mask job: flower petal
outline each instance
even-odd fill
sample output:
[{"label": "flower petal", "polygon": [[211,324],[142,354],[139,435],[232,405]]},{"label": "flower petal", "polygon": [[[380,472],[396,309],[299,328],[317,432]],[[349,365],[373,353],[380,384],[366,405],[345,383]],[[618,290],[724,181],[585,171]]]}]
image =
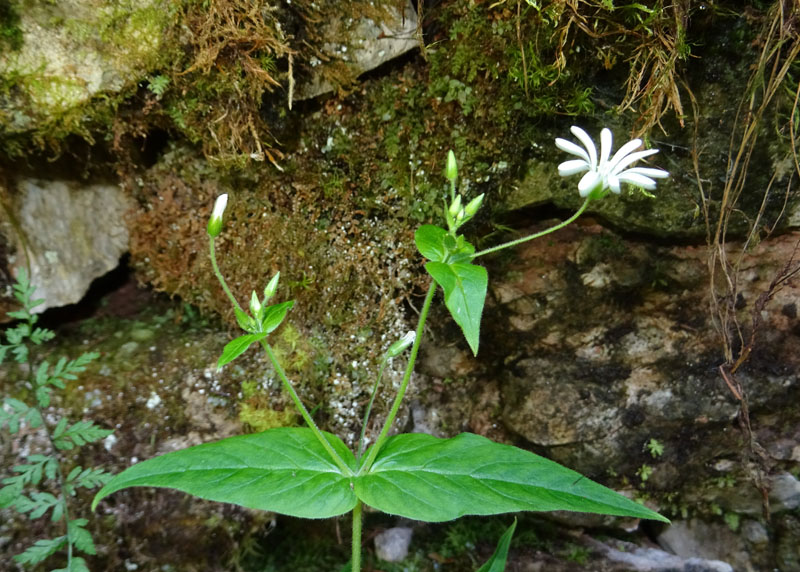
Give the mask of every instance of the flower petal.
[{"label": "flower petal", "polygon": [[579,182],[578,189],[581,197],[586,197],[596,188],[602,183],[602,176],[597,171],[591,170],[585,174]]},{"label": "flower petal", "polygon": [[618,175],[619,181],[629,183],[647,190],[655,190],[656,186],[656,182],[650,178],[637,173],[633,173],[629,170]]},{"label": "flower petal", "polygon": [[613,137],[611,132],[608,128],[604,128],[601,132],[601,148],[600,163],[599,163],[601,167],[607,163],[610,156],[611,151],[613,142]]},{"label": "flower petal", "polygon": [[613,172],[618,175],[624,169],[635,162],[645,157],[658,153],[658,149],[649,149],[632,153],[620,159],[613,167],[610,172]]},{"label": "flower petal", "polygon": [[669,172],[660,169],[643,167],[636,167],[627,170],[626,173],[634,173],[654,178],[665,178],[669,177]]},{"label": "flower petal", "polygon": [[616,175],[611,174],[607,178],[607,182],[611,190],[616,194],[620,194],[621,190],[620,185],[620,181]]},{"label": "flower petal", "polygon": [[633,139],[625,144],[617,151],[609,162],[606,167],[606,172],[612,172],[618,163],[623,160],[626,156],[636,150],[643,142],[639,139]]},{"label": "flower petal", "polygon": [[556,138],[555,143],[558,148],[568,153],[581,157],[588,163],[590,162],[590,158],[587,152],[583,149],[574,143],[570,141],[560,138]]},{"label": "flower petal", "polygon": [[590,136],[582,129],[576,126],[571,126],[570,131],[581,141],[589,155],[589,162],[592,170],[597,169],[597,154],[595,145]]},{"label": "flower petal", "polygon": [[590,167],[587,161],[582,159],[575,159],[577,160],[572,160],[561,163],[558,167],[559,176],[565,177],[589,170]]}]

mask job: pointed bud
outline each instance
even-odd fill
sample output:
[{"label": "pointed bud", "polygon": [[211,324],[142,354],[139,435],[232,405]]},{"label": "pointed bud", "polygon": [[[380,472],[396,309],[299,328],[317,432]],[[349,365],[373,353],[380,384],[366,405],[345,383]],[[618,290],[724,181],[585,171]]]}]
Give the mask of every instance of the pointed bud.
[{"label": "pointed bud", "polygon": [[222,229],[222,222],[223,214],[227,204],[228,194],[223,194],[218,196],[215,202],[211,216],[208,224],[207,231],[210,237],[214,238],[218,236]]},{"label": "pointed bud", "polygon": [[264,302],[266,303],[276,293],[280,276],[280,272],[277,272],[273,277],[265,288],[264,293]]},{"label": "pointed bud", "polygon": [[460,194],[458,194],[453,201],[448,209],[449,213],[452,217],[456,217],[461,209],[461,204],[462,200]]},{"label": "pointed bud", "polygon": [[392,344],[388,349],[386,353],[387,358],[392,358],[398,356],[410,346],[414,341],[416,337],[416,333],[413,331],[408,331],[403,337]]},{"label": "pointed bud", "polygon": [[457,164],[455,156],[451,149],[448,153],[446,168],[445,172],[446,178],[452,182],[456,180],[458,175],[457,170]]},{"label": "pointed bud", "polygon": [[249,306],[251,314],[256,320],[261,319],[259,315],[262,309],[261,303],[255,291],[253,291],[251,297],[250,304]]},{"label": "pointed bud", "polygon": [[470,201],[466,206],[464,210],[466,215],[471,218],[476,214],[482,204],[485,194],[481,194]]}]

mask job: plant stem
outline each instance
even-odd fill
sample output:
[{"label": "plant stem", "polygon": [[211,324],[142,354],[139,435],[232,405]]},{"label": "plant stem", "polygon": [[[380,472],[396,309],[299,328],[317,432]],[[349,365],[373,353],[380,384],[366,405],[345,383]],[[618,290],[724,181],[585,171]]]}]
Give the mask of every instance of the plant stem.
[{"label": "plant stem", "polygon": [[209,237],[210,258],[213,270],[225,293],[237,310],[243,311],[241,307],[227,285],[225,280],[219,269],[216,258],[215,251],[215,243],[213,237]]},{"label": "plant stem", "polygon": [[472,259],[504,249],[509,248],[546,235],[556,231],[568,225],[576,220],[586,209],[592,197],[587,197],[576,213],[569,218],[558,224],[550,228],[528,236],[518,239],[490,248],[483,250],[472,255]]},{"label": "plant stem", "polygon": [[352,551],[351,556],[352,572],[360,572],[362,527],[362,502],[358,500],[353,510],[352,525]]},{"label": "plant stem", "polygon": [[265,339],[261,339],[260,342],[268,356],[280,378],[286,390],[305,421],[314,434],[344,475],[352,476],[353,472],[330,444],[319,429],[311,417],[308,411],[300,399],[273,352],[271,347]]},{"label": "plant stem", "polygon": [[421,310],[416,331],[416,336],[411,351],[407,367],[402,382],[380,434],[374,445],[370,451],[366,460],[359,469],[358,474],[362,474],[368,471],[387,438],[389,430],[398,412],[411,377],[421,341],[423,336],[424,326],[436,291],[437,285],[435,281],[431,280],[428,292]]},{"label": "plant stem", "polygon": [[366,409],[359,438],[358,447],[356,458],[359,460],[363,454],[366,429],[368,424],[370,414],[387,361],[387,357],[384,357],[380,365],[377,378],[373,386],[370,399]]}]

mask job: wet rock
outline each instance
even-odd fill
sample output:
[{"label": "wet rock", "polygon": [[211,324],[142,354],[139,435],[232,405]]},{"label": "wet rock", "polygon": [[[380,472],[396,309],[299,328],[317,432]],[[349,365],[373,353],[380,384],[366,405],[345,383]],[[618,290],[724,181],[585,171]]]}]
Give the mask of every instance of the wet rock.
[{"label": "wet rock", "polygon": [[[351,26],[339,19],[333,19],[325,29],[324,36],[330,40],[321,47],[327,58],[338,64],[344,63],[353,78],[377,67],[390,60],[418,47],[416,36],[417,20],[416,12],[408,1],[406,2],[402,13],[394,7],[388,8],[392,16],[379,24],[366,17]],[[308,99],[333,91],[336,87],[325,77],[325,68],[329,65],[314,57],[311,64],[315,72],[310,79],[299,86],[295,99],[301,100]]]},{"label": "wet rock", "polygon": [[713,523],[709,523],[693,519],[689,521],[676,521],[657,537],[659,544],[668,551],[682,558],[699,558],[711,560],[722,560],[730,563],[737,569],[748,569],[749,561],[749,556],[738,536],[727,525]]},{"label": "wet rock", "polygon": [[387,562],[401,562],[407,557],[411,540],[413,535],[413,529],[406,527],[393,527],[379,534],[375,537],[375,547],[378,558]]},{"label": "wet rock", "polygon": [[9,243],[16,245],[16,251],[4,262],[9,268],[26,267],[32,282],[36,287],[34,298],[43,298],[46,302],[36,308],[36,312],[77,302],[84,296],[93,280],[107,273],[118,265],[120,257],[127,251],[129,235],[125,218],[132,204],[118,186],[105,184],[81,185],[75,182],[34,179],[24,179],[17,183],[13,209],[0,220],[0,229]]},{"label": "wet rock", "polygon": [[629,571],[646,572],[733,572],[733,567],[725,562],[694,557],[684,558],[655,548],[641,547],[624,541],[613,541],[605,543],[592,539],[586,540],[592,548],[602,553],[605,558],[613,562],[624,564]]}]

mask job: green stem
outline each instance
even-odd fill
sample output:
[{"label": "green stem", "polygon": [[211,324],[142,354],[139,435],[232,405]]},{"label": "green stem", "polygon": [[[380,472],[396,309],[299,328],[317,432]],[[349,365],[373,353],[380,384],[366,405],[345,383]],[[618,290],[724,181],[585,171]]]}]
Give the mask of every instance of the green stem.
[{"label": "green stem", "polygon": [[388,359],[385,356],[380,365],[380,366],[377,378],[373,386],[370,399],[366,409],[363,421],[358,444],[358,449],[356,458],[359,460],[364,453],[365,435],[371,411],[383,373]]},{"label": "green stem", "polygon": [[361,558],[362,519],[362,504],[360,500],[358,500],[353,510],[352,529],[352,551],[351,556],[352,572],[360,572]]},{"label": "green stem", "polygon": [[225,293],[237,310],[243,311],[241,307],[227,285],[225,280],[219,269],[216,259],[214,237],[209,237],[210,253],[210,257],[213,270]]},{"label": "green stem", "polygon": [[528,236],[505,243],[488,249],[483,250],[472,255],[472,259],[504,249],[509,248],[546,235],[556,231],[568,225],[576,220],[586,209],[592,198],[588,196],[576,213],[564,221],[550,228]]},{"label": "green stem", "polygon": [[388,436],[389,430],[398,412],[411,377],[424,331],[424,326],[436,291],[437,285],[435,281],[431,280],[428,292],[421,310],[416,331],[416,335],[402,382],[380,434],[374,445],[370,451],[366,460],[359,469],[358,475],[368,472],[376,457]]},{"label": "green stem", "polygon": [[344,475],[350,476],[354,475],[352,471],[333,448],[324,436],[315,423],[285,374],[285,372],[274,354],[271,347],[265,339],[261,339],[260,342],[268,356],[280,378],[286,390],[305,421],[314,434]]}]

